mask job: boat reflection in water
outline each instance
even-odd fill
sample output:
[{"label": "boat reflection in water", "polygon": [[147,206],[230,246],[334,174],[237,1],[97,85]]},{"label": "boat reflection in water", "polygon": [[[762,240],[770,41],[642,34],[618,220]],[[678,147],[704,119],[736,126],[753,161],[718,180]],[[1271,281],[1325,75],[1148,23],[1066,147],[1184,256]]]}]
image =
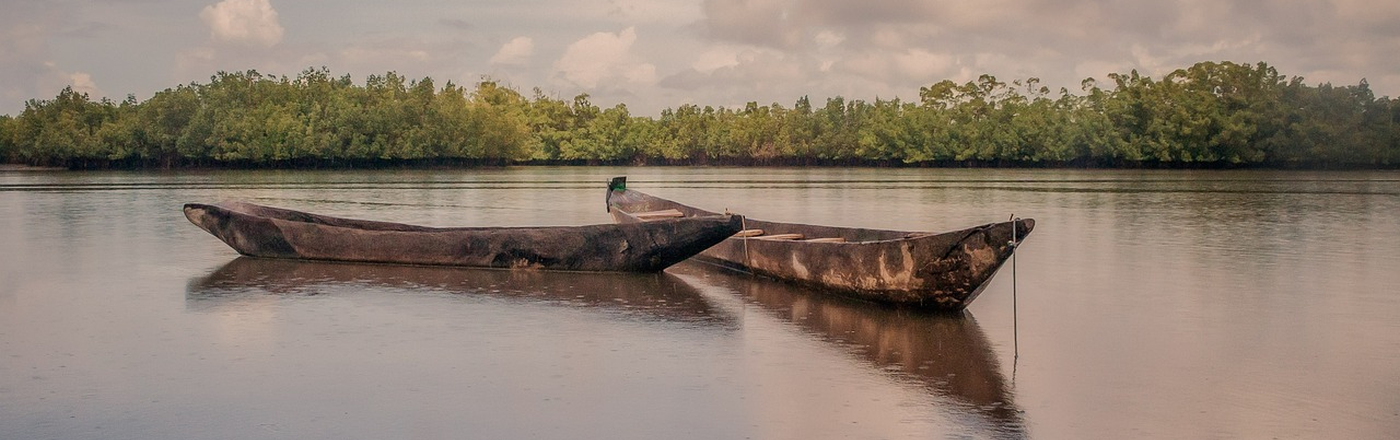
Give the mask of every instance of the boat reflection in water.
[{"label": "boat reflection in water", "polygon": [[739,294],[747,304],[756,304],[777,317],[823,339],[847,348],[849,352],[883,371],[913,382],[946,401],[953,418],[972,430],[994,438],[1027,438],[1024,421],[989,341],[973,317],[965,311],[953,313],[898,309],[824,293],[806,287],[741,273],[706,264],[687,262],[668,269],[687,282],[721,287]]},{"label": "boat reflection in water", "polygon": [[[430,297],[435,293],[525,304],[541,304],[598,311],[627,319],[676,323],[740,335],[767,327],[748,328],[743,321],[757,310],[780,326],[791,326],[799,338],[808,336],[826,341],[857,360],[854,367],[870,367],[920,398],[932,396],[931,404],[952,423],[950,435],[1010,439],[1026,437],[1024,422],[986,336],[970,315],[899,310],[818,292],[805,287],[742,274],[699,263],[684,262],[657,274],[628,274],[490,270],[448,267],[356,264],[240,257],[187,285],[186,308],[196,311],[234,311],[242,315],[286,301],[325,295],[334,297],[368,291],[387,301],[400,302],[384,293]],[[798,371],[778,372],[801,381],[821,376],[796,366]],[[721,371],[751,368],[728,358],[734,365],[717,367]]]},{"label": "boat reflection in water", "polygon": [[311,296],[345,291],[371,289],[394,289],[417,293],[432,292],[473,295],[582,308],[596,308],[648,319],[715,324],[732,323],[732,318],[715,308],[691,286],[666,273],[594,273],[498,270],[442,266],[389,265],[239,257],[206,275],[192,280],[187,286],[186,308],[198,310],[219,307],[242,302],[264,302],[271,295],[294,296]]}]

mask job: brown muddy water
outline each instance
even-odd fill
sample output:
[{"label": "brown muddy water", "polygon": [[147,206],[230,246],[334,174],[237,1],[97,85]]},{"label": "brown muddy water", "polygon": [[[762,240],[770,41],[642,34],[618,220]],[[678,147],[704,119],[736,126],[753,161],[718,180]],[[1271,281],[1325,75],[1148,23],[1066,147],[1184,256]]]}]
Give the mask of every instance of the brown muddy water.
[{"label": "brown muddy water", "polygon": [[[0,439],[242,439],[527,438],[543,439],[1112,438],[1394,438],[1400,434],[1400,173],[680,168],[514,168],[498,170],[130,173],[0,172]],[[613,175],[629,175],[629,186],[656,195],[765,219],[936,232],[1020,216],[1038,220],[1016,258],[963,315],[947,316],[888,309],[694,263],[684,263],[660,274],[577,274],[244,259],[182,218],[181,204],[235,199],[336,215],[434,225],[573,225],[606,222],[604,183]]]}]

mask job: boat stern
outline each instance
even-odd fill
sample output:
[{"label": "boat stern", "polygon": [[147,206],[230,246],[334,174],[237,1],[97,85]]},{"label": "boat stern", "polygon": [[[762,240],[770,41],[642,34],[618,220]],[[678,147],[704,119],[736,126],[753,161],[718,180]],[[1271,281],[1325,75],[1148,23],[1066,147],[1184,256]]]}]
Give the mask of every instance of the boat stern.
[{"label": "boat stern", "polygon": [[283,236],[280,229],[268,218],[254,216],[228,209],[220,205],[191,203],[183,205],[183,213],[190,222],[219,239],[242,255],[277,258],[294,258],[299,255]]},{"label": "boat stern", "polygon": [[736,215],[694,217],[620,224],[621,230],[628,236],[623,242],[623,249],[618,250],[618,257],[631,260],[631,270],[643,272],[657,272],[706,250],[725,240],[741,230],[744,220],[742,216]]},{"label": "boat stern", "polygon": [[608,188],[605,199],[605,206],[609,213],[614,212],[612,201],[615,192],[626,191],[626,176],[619,176],[611,179],[608,185]]}]

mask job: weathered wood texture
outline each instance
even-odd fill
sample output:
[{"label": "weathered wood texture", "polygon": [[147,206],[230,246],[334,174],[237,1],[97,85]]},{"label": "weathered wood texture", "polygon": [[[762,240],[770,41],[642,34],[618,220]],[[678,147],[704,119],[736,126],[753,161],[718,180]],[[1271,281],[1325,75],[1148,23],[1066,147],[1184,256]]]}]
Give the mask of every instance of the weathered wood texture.
[{"label": "weathered wood texture", "polygon": [[[760,229],[764,235],[730,238],[696,256],[702,260],[775,278],[813,285],[876,302],[944,310],[961,310],[977,297],[1020,242],[1033,230],[1035,222],[1031,219],[994,223],[948,232],[937,233],[837,227],[746,219],[745,230]],[[689,216],[706,216],[714,213],[621,187],[625,185],[614,181],[607,198],[610,212],[618,223],[644,222],[629,213],[675,209]],[[825,240],[764,239],[768,237],[793,237],[793,234]]]},{"label": "weathered wood texture", "polygon": [[655,272],[690,257],[739,231],[743,222],[740,216],[719,215],[668,219],[624,225],[608,224],[567,227],[462,227],[442,228],[333,217],[239,202],[226,202],[212,205],[192,203],[184,206],[184,213],[191,222],[217,237],[241,254],[259,257],[362,262],[461,266],[497,268],[624,272]]}]

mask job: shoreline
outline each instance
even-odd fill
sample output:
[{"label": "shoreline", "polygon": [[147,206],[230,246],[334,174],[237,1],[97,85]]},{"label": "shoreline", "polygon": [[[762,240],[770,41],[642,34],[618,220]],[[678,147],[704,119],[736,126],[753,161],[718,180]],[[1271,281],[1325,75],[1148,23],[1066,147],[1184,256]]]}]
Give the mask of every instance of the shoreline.
[{"label": "shoreline", "polygon": [[467,159],[435,159],[431,160],[336,160],[332,161],[304,160],[266,162],[199,162],[174,164],[139,161],[82,161],[65,166],[40,166],[0,163],[0,172],[105,171],[186,171],[213,170],[274,170],[311,171],[402,169],[410,170],[429,169],[465,169],[519,167],[682,167],[787,168],[876,168],[899,169],[930,168],[957,169],[1030,169],[1103,170],[1267,170],[1290,171],[1359,171],[1400,170],[1400,164],[1351,164],[1295,163],[1255,164],[1203,162],[1186,163],[1142,162],[1089,163],[1083,162],[1066,162],[1048,163],[996,161],[937,161],[908,163],[886,160],[830,159],[782,160],[742,160],[712,159],[696,161],[688,160],[620,160],[614,161],[574,160],[515,161]]},{"label": "shoreline", "polygon": [[16,164],[0,164],[0,172],[26,172],[49,171],[68,171],[68,168],[58,167],[49,167],[35,166]]}]

